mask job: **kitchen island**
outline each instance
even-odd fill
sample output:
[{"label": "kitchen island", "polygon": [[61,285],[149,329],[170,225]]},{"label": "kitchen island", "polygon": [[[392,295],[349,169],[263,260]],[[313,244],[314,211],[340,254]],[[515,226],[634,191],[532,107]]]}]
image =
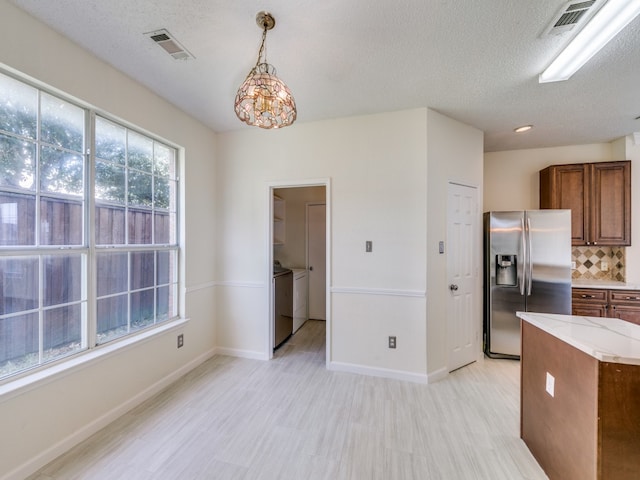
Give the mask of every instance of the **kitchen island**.
[{"label": "kitchen island", "polygon": [[640,474],[640,326],[619,319],[518,312],[522,325],[521,380],[521,437],[550,479],[598,479],[615,480],[638,479]]}]

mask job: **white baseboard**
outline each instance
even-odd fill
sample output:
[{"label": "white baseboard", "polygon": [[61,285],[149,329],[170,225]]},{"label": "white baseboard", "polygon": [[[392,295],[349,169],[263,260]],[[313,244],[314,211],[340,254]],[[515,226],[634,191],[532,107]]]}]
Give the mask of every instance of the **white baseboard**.
[{"label": "white baseboard", "polygon": [[429,385],[436,382],[442,380],[447,377],[449,373],[447,368],[443,368],[438,370],[437,370],[427,375]]},{"label": "white baseboard", "polygon": [[326,365],[328,370],[371,376],[387,378],[424,384],[428,382],[427,376],[423,374],[388,369],[384,368],[364,366],[360,365],[340,362],[331,362]]},{"label": "white baseboard", "polygon": [[230,348],[222,347],[215,347],[213,351],[215,355],[224,355],[241,358],[260,360],[269,360],[268,353],[253,351]]},{"label": "white baseboard", "polygon": [[69,450],[123,415],[127,412],[159,392],[210,358],[216,353],[213,349],[204,353],[158,381],[130,399],[114,408],[92,422],[42,452],[28,461],[11,471],[3,475],[0,480],[20,480],[26,478],[48,463]]}]

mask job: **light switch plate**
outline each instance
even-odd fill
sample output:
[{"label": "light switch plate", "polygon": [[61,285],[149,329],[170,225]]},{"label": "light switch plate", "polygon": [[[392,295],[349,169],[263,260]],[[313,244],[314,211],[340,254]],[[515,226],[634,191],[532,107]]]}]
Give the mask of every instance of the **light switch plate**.
[{"label": "light switch plate", "polygon": [[372,252],[372,241],[366,241],[365,244],[365,250],[367,253]]},{"label": "light switch plate", "polygon": [[549,395],[553,397],[554,397],[555,383],[555,377],[553,377],[548,371],[546,374],[546,390]]}]

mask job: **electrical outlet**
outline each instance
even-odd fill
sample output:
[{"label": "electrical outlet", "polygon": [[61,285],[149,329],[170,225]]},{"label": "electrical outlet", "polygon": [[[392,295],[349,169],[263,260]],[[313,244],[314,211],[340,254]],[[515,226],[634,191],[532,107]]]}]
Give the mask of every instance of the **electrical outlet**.
[{"label": "electrical outlet", "polygon": [[396,336],[389,336],[388,339],[388,345],[390,349],[395,349],[396,347]]},{"label": "electrical outlet", "polygon": [[571,263],[571,269],[575,270],[576,268],[576,263],[577,262],[573,261]]},{"label": "electrical outlet", "polygon": [[372,241],[366,241],[365,244],[365,250],[367,253],[372,252]]},{"label": "electrical outlet", "polygon": [[546,374],[546,390],[549,395],[553,397],[554,397],[555,383],[555,379],[548,371]]},{"label": "electrical outlet", "polygon": [[610,269],[609,268],[608,262],[604,261],[601,261],[601,271],[606,272]]},{"label": "electrical outlet", "polygon": [[184,343],[184,336],[183,334],[179,334],[177,337],[177,348],[179,348],[183,347]]}]

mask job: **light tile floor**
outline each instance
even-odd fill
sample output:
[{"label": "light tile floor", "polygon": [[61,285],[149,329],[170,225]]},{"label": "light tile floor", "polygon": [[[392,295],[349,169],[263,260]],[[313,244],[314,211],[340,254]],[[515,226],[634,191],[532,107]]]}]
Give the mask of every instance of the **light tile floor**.
[{"label": "light tile floor", "polygon": [[213,479],[254,480],[375,479],[510,480],[547,478],[519,436],[519,363],[514,361],[484,359],[449,375],[445,380],[429,385],[327,371],[325,367],[325,322],[309,321],[267,362],[218,356],[204,363],[162,392],[32,475],[29,480],[118,479]]}]

